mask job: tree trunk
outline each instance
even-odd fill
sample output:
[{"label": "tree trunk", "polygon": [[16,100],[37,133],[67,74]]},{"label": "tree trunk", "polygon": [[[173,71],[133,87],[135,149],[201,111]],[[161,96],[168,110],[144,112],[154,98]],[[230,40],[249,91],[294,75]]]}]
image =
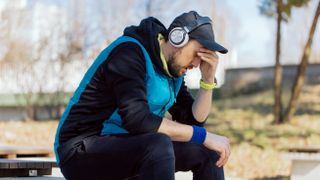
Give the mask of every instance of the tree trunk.
[{"label": "tree trunk", "polygon": [[292,90],[292,92],[287,111],[286,110],[285,121],[287,122],[291,120],[296,111],[299,97],[303,84],[304,84],[306,67],[311,53],[311,47],[314,34],[317,24],[320,13],[320,0],[313,20],[308,39],[303,51],[303,55],[300,63],[298,67],[298,73],[295,79],[294,84]]},{"label": "tree trunk", "polygon": [[26,117],[24,117],[24,120],[27,121],[34,121],[35,119],[35,112],[36,114],[35,110],[34,105],[30,104],[27,104],[25,107],[26,113]]},{"label": "tree trunk", "polygon": [[282,8],[283,4],[282,0],[278,0],[277,3],[277,16],[278,14],[277,21],[277,26],[276,45],[276,56],[275,60],[274,79],[274,122],[277,124],[279,124],[283,122],[282,109],[282,103],[281,99],[282,95],[282,68],[280,63],[281,43],[281,30],[282,12]]}]

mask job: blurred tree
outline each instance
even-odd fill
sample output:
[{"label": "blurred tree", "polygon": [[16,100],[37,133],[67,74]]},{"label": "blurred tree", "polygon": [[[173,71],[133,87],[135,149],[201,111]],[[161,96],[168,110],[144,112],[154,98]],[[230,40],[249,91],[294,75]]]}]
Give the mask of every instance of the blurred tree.
[{"label": "blurred tree", "polygon": [[[34,84],[30,82],[31,77],[35,76],[34,68],[33,64],[35,59],[32,59],[32,52],[26,47],[30,47],[30,42],[22,37],[22,30],[30,28],[27,22],[29,21],[28,18],[30,18],[30,14],[27,9],[19,7],[17,1],[8,1],[5,8],[2,10],[1,15],[2,27],[0,31],[2,35],[1,42],[2,51],[1,54],[1,68],[6,67],[5,64],[9,65],[10,68],[7,76],[10,81],[14,80],[21,91],[24,101],[18,102],[17,106],[20,105],[24,106],[26,113],[25,120],[34,119],[35,115],[35,109],[33,105],[34,94],[33,91]],[[16,95],[16,100],[20,96]]]},{"label": "blurred tree", "polygon": [[318,20],[320,13],[320,0],[319,2],[312,22],[307,41],[304,48],[303,53],[300,64],[299,64],[298,68],[298,72],[295,78],[294,84],[292,89],[292,93],[290,98],[288,107],[286,111],[285,117],[285,121],[290,121],[292,117],[295,113],[296,111],[300,93],[305,79],[305,73],[311,52],[311,47]]},{"label": "blurred tree", "polygon": [[260,0],[261,4],[259,6],[260,12],[265,15],[269,17],[277,17],[277,19],[276,46],[275,67],[274,74],[274,106],[273,110],[274,114],[274,122],[278,124],[284,122],[282,111],[283,112],[281,97],[282,99],[282,69],[280,61],[281,47],[281,22],[283,21],[288,22],[289,19],[291,15],[291,9],[294,7],[301,7],[305,5],[310,1],[308,0],[288,0],[284,2],[281,0]]},{"label": "blurred tree", "polygon": [[[23,106],[26,112],[25,120],[36,120],[40,118],[38,115],[45,110],[51,119],[57,119],[61,116],[65,103],[64,101],[66,94],[67,77],[72,77],[73,63],[74,60],[84,60],[83,52],[86,29],[81,18],[82,11],[78,11],[69,16],[63,8],[59,9],[52,8],[41,14],[42,9],[35,9],[35,6],[21,7],[14,6],[16,1],[8,2],[1,13],[0,33],[0,44],[2,48],[0,48],[0,71],[4,67],[12,67],[7,71],[11,72],[8,76],[9,81],[15,82],[16,106]],[[79,6],[84,4],[78,3],[74,11],[81,9]],[[31,20],[38,23],[30,23]],[[7,64],[12,66],[3,66]]]}]

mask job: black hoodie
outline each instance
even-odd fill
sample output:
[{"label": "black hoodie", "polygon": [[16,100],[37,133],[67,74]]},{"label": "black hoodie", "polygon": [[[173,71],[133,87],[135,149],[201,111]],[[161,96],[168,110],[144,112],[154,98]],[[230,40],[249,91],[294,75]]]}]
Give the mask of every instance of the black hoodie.
[{"label": "black hoodie", "polygon": [[[145,78],[146,76],[146,69],[145,60],[141,49],[137,44],[130,42],[121,44],[112,50],[107,60],[102,63],[94,74],[90,81],[81,95],[79,101],[73,105],[67,117],[60,130],[59,139],[60,144],[75,136],[86,133],[93,132],[100,134],[103,122],[109,118],[115,109],[119,108],[119,113],[122,119],[123,127],[128,130],[130,134],[137,134],[155,132],[157,131],[162,121],[162,117],[157,116],[150,111],[147,103]],[[150,17],[141,21],[140,25],[127,27],[124,31],[124,35],[132,37],[136,39],[144,46],[151,58],[156,70],[165,74],[160,57],[160,51],[159,44],[157,37],[159,33],[167,36],[167,30],[161,22],[154,18]],[[192,113],[192,104],[194,100],[188,92],[184,82],[178,94],[175,104],[169,110],[173,120],[186,124],[193,125],[191,124],[202,125],[196,121]]]},{"label": "black hoodie", "polygon": [[132,37],[139,41],[145,48],[149,54],[150,57],[153,63],[157,69],[156,70],[160,71],[165,74],[165,73],[160,57],[160,49],[158,39],[158,34],[160,33],[165,36],[167,35],[167,30],[163,24],[158,20],[156,18],[150,17],[149,18],[142,20],[139,26],[133,26],[127,27],[124,31],[124,35]]}]

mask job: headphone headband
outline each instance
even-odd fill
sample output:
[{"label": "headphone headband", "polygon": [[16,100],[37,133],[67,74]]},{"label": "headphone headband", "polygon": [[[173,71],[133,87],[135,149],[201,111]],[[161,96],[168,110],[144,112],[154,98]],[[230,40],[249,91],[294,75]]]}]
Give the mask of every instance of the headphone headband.
[{"label": "headphone headband", "polygon": [[205,24],[210,24],[213,22],[207,17],[199,17],[194,20],[187,25],[182,27],[176,27],[171,30],[169,34],[169,41],[174,47],[178,47],[179,48],[184,46],[189,40],[189,33],[193,31],[199,27]]}]

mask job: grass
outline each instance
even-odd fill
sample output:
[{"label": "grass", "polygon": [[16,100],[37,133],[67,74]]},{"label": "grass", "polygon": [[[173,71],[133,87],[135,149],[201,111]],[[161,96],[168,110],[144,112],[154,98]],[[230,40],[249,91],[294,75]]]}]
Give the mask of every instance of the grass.
[{"label": "grass", "polygon": [[[291,122],[279,125],[273,124],[272,108],[273,102],[272,95],[272,91],[267,91],[254,94],[230,98],[221,99],[214,102],[212,113],[208,119],[207,129],[212,132],[226,136],[230,138],[232,146],[232,154],[226,167],[226,174],[230,176],[241,177],[244,179],[287,179],[290,172],[290,162],[281,158],[286,149],[295,146],[320,145],[320,86],[315,86],[305,87],[300,99],[300,105],[296,115]],[[288,91],[285,91],[284,98],[285,105],[288,101],[289,97]]]},{"label": "grass", "polygon": [[43,146],[51,148],[53,148],[54,137],[58,123],[58,121],[52,120],[50,121],[0,121],[0,145],[3,144],[17,145],[32,146]]},{"label": "grass", "polygon": [[[297,113],[291,122],[279,125],[273,125],[272,106],[273,102],[272,95],[272,91],[261,92],[254,94],[216,100],[214,100],[212,111],[207,121],[207,129],[211,132],[229,137],[231,141],[232,153],[228,162],[225,168],[225,174],[229,177],[237,177],[243,179],[288,179],[290,171],[290,162],[281,157],[287,148],[294,146],[320,145],[320,85],[305,87],[300,99],[300,105]],[[55,132],[57,125],[57,121],[25,122],[10,121],[8,122],[0,122],[0,142],[4,144],[29,145],[38,145],[52,147],[54,139]],[[289,92],[285,90],[284,101],[287,102],[289,97]]]}]

